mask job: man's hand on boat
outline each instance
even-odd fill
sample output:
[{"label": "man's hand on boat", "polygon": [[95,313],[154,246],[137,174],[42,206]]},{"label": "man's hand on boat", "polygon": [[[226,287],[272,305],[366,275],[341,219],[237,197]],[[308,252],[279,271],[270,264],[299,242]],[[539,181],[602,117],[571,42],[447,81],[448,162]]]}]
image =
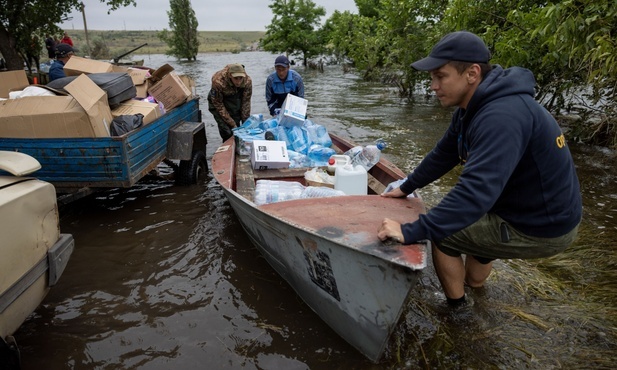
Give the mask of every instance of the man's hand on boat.
[{"label": "man's hand on boat", "polygon": [[[404,242],[404,237],[401,228],[401,224],[391,219],[385,218],[382,222],[381,226],[378,230],[378,236],[381,241],[386,241],[387,239],[391,239],[396,242],[400,243]],[[401,191],[400,187],[397,187],[388,192],[383,192],[380,196],[385,197],[398,198],[408,196],[402,191]]]},{"label": "man's hand on boat", "polygon": [[391,239],[399,243],[404,243],[404,237],[401,228],[401,224],[395,221],[388,218],[384,218],[380,227],[378,230],[378,236],[381,241],[386,241],[387,239]]},{"label": "man's hand on boat", "polygon": [[384,192],[380,195],[383,197],[389,197],[394,198],[405,197],[409,194],[404,193],[400,188],[401,187],[397,187],[388,192]]}]

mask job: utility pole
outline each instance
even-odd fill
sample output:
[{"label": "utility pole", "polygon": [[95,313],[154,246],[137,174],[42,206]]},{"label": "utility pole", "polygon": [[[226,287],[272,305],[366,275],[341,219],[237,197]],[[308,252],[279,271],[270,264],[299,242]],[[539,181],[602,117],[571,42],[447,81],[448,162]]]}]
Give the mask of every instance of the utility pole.
[{"label": "utility pole", "polygon": [[80,5],[80,6],[83,18],[85,35],[87,47],[88,49],[88,53],[91,54],[91,50],[89,42],[88,32],[86,19],[85,10],[85,5],[82,1]]}]

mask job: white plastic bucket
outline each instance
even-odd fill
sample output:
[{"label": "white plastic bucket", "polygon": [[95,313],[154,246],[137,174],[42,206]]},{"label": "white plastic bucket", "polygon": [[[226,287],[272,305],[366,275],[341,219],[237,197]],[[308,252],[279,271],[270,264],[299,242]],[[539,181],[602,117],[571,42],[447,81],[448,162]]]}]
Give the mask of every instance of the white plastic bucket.
[{"label": "white plastic bucket", "polygon": [[343,191],[346,195],[367,195],[367,187],[368,179],[367,172],[363,167],[358,165],[354,167],[350,165],[339,167],[337,167],[335,174],[335,189]]}]

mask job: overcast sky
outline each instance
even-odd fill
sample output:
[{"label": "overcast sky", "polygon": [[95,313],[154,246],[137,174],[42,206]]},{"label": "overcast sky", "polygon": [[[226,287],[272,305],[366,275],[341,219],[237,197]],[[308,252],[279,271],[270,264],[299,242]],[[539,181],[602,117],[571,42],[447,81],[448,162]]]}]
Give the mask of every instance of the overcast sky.
[{"label": "overcast sky", "polygon": [[[204,31],[263,31],[272,19],[271,10],[268,6],[273,0],[191,0],[199,25],[197,30]],[[106,5],[98,0],[84,0],[87,26],[89,30],[161,30],[165,28],[169,29],[169,18],[167,14],[169,10],[169,0],[136,0],[137,7],[130,6],[119,9],[108,15]],[[313,0],[314,3],[325,8],[326,16],[322,18],[322,22],[331,16],[335,10],[357,12],[354,0]],[[72,19],[60,25],[70,33],[71,29],[84,29],[84,25],[82,13],[78,11],[71,14]]]}]

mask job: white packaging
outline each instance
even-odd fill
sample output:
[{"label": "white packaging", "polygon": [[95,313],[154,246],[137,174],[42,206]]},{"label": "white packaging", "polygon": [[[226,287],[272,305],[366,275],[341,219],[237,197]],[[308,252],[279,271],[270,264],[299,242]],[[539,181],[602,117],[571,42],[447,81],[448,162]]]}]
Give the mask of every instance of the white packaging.
[{"label": "white packaging", "polygon": [[295,96],[291,94],[288,94],[282,106],[278,117],[279,125],[285,127],[302,126],[306,118],[306,114],[307,110],[308,100]]},{"label": "white packaging", "polygon": [[252,141],[251,160],[252,168],[261,170],[279,168],[288,168],[290,164],[290,161],[285,142],[283,141],[257,140]]}]

